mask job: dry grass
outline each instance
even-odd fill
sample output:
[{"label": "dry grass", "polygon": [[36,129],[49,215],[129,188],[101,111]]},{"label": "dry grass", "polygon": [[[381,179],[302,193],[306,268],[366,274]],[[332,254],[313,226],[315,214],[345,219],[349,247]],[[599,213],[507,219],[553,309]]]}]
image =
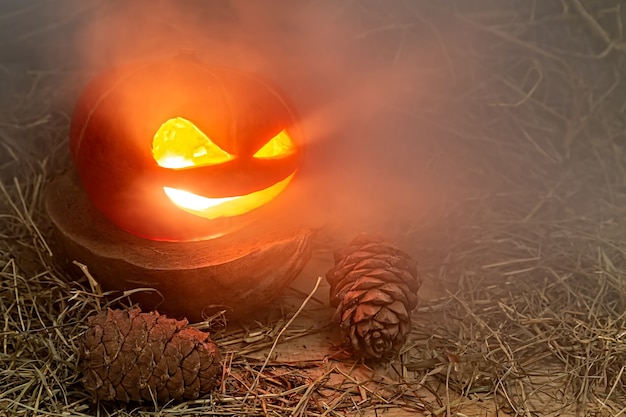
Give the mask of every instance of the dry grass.
[{"label": "dry grass", "polygon": [[[77,359],[78,345],[88,314],[107,305],[108,297],[95,291],[80,270],[57,260],[47,221],[41,207],[41,193],[50,176],[69,166],[65,140],[70,116],[56,82],[68,74],[34,73],[20,75],[25,87],[0,108],[0,330],[0,415],[95,415],[106,416],[149,415],[281,415],[298,416],[377,415],[391,409],[426,415],[626,415],[626,224],[626,84],[621,78],[626,66],[626,42],[622,32],[626,12],[619,1],[564,0],[482,4],[461,1],[437,7],[429,2],[406,3],[421,23],[443,14],[450,26],[472,36],[450,42],[443,27],[430,26],[428,34],[443,56],[441,71],[454,80],[445,94],[427,98],[429,106],[393,109],[409,123],[427,124],[439,140],[429,163],[433,170],[459,190],[438,212],[412,219],[410,213],[387,219],[389,234],[403,243],[420,262],[425,281],[440,283],[445,293],[422,304],[414,313],[413,332],[398,361],[387,365],[370,366],[348,359],[328,325],[331,313],[319,291],[298,308],[288,308],[271,320],[224,327],[215,322],[195,324],[211,330],[224,355],[224,378],[218,390],[207,399],[160,406],[94,405],[81,388]],[[335,240],[330,231],[321,235],[316,259],[328,258],[329,243]],[[408,33],[403,48],[417,35]],[[298,305],[307,294],[297,294]]]}]

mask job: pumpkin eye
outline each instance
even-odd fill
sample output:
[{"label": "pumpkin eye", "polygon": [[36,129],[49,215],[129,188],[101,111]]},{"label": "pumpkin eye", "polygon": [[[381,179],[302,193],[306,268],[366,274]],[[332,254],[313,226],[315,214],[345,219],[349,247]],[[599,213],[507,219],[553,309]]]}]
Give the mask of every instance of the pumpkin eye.
[{"label": "pumpkin eye", "polygon": [[262,148],[257,151],[253,156],[257,158],[265,159],[283,157],[296,152],[296,145],[286,131],[287,130],[282,130],[282,131],[265,144]]},{"label": "pumpkin eye", "polygon": [[183,168],[195,166],[203,166],[220,164],[235,158],[220,148],[214,143],[190,121],[180,117],[176,117],[168,120],[160,126],[154,136],[152,144],[152,153],[155,160],[159,166],[167,168]]}]

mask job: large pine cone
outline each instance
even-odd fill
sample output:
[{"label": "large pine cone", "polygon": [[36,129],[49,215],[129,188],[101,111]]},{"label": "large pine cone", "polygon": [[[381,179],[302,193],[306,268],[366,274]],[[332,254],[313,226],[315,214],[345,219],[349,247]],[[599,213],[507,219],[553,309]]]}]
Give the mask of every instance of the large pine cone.
[{"label": "large pine cone", "polygon": [[398,353],[405,341],[411,327],[410,311],[417,306],[417,292],[422,283],[417,273],[417,264],[410,256],[380,236],[363,234],[356,237],[348,247],[335,253],[335,266],[327,273],[326,277],[331,286],[330,291],[330,301],[332,306],[338,308],[335,317],[339,323],[343,334],[357,354],[367,359],[381,359]]},{"label": "large pine cone", "polygon": [[194,399],[212,390],[221,372],[219,350],[206,333],[187,326],[187,320],[180,321],[162,316],[157,312],[143,313],[138,309],[130,310],[112,310],[104,311],[88,319],[88,328],[82,340],[81,365],[84,375],[82,382],[87,391],[92,394],[95,400],[116,400],[126,402],[133,401],[140,402],[144,401],[164,403],[171,400]]}]

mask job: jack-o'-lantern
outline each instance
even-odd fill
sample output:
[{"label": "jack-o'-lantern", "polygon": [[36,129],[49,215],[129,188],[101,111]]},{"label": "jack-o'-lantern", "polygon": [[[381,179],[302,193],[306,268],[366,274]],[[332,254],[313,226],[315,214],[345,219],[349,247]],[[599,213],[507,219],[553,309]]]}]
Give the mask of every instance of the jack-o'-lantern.
[{"label": "jack-o'-lantern", "polygon": [[79,99],[73,115],[70,133],[70,148],[76,170],[85,190],[94,206],[117,226],[140,237],[169,241],[196,240],[221,235],[254,217],[283,192],[293,179],[301,163],[302,151],[296,117],[290,105],[274,86],[255,76],[237,70],[205,65],[191,55],[185,54],[169,60],[121,67],[102,74],[88,85]]}]

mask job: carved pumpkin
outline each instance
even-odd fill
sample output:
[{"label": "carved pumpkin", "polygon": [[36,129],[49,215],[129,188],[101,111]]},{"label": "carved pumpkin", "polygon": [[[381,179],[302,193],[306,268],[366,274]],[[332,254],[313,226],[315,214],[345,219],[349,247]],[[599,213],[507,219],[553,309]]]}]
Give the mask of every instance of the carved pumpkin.
[{"label": "carved pumpkin", "polygon": [[302,153],[296,117],[290,106],[274,87],[257,77],[237,70],[207,66],[191,55],[182,55],[166,61],[121,67],[102,74],[88,85],[79,99],[73,115],[70,133],[70,149],[77,172],[85,190],[94,206],[117,226],[140,237],[168,241],[197,240],[221,235],[249,221],[288,186],[300,166]]}]

